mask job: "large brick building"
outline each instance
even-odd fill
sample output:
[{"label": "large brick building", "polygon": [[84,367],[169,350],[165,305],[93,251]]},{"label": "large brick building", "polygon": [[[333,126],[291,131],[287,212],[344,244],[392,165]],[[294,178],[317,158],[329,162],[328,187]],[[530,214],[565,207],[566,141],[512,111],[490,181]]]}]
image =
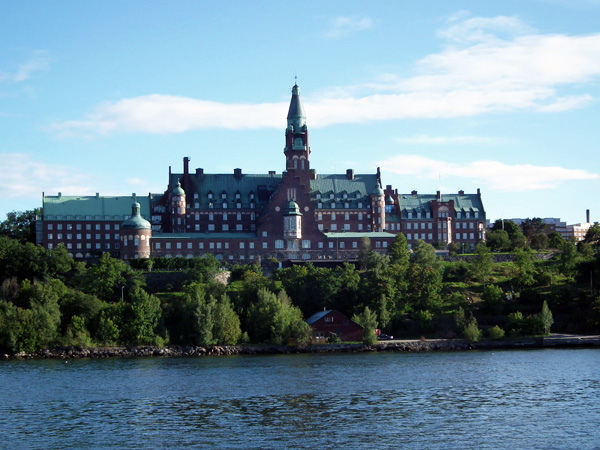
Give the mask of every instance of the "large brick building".
[{"label": "large brick building", "polygon": [[190,171],[188,156],[183,159],[183,173],[173,173],[169,167],[168,189],[163,193],[139,197],[135,195],[119,197],[89,196],[44,196],[39,238],[47,249],[63,243],[74,257],[83,258],[107,252],[122,258],[136,258],[152,256],[191,257],[212,254],[219,259],[233,262],[254,261],[272,257],[282,260],[355,259],[365,242],[369,242],[373,250],[384,253],[398,232],[404,232],[411,246],[418,239],[444,246],[454,241],[472,246],[484,238],[485,213],[480,194],[452,194],[420,195],[415,191],[408,195],[400,194],[389,185],[383,191],[380,170],[373,174],[357,174],[350,168],[343,174],[319,174],[310,165],[309,134],[298,86],[294,84],[285,131],[285,169],[282,173],[246,174],[239,168],[228,174],[207,174],[200,168]]}]

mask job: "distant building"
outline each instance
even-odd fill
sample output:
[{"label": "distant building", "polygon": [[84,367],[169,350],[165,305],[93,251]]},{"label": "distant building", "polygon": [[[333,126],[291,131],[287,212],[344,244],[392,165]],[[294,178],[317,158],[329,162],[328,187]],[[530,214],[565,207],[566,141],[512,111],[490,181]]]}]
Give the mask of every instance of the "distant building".
[{"label": "distant building", "polygon": [[568,225],[569,238],[573,238],[576,241],[581,241],[585,238],[586,234],[589,229],[594,223],[580,223]]},{"label": "distant building", "polygon": [[306,320],[313,330],[313,336],[318,339],[326,339],[334,334],[340,337],[341,341],[347,342],[350,341],[361,341],[363,329],[360,325],[353,321],[343,314],[335,310],[324,310],[313,315]]},{"label": "distant building", "polygon": [[380,169],[372,174],[358,174],[350,168],[344,174],[319,174],[310,165],[309,132],[298,86],[294,85],[288,113],[284,147],[285,169],[282,173],[246,174],[238,167],[228,174],[208,174],[201,167],[190,173],[190,157],[183,158],[183,173],[173,173],[169,167],[168,190],[158,194],[122,196],[43,196],[43,211],[39,224],[39,241],[48,249],[63,244],[73,257],[86,258],[106,252],[124,259],[154,257],[194,257],[212,253],[217,259],[232,262],[250,262],[273,258],[280,260],[355,260],[366,242],[376,252],[385,253],[398,232],[404,233],[411,247],[418,239],[441,246],[455,242],[472,247],[485,238],[485,214],[479,189],[476,194],[465,194],[463,190],[455,194],[400,194],[389,185],[383,190]]}]

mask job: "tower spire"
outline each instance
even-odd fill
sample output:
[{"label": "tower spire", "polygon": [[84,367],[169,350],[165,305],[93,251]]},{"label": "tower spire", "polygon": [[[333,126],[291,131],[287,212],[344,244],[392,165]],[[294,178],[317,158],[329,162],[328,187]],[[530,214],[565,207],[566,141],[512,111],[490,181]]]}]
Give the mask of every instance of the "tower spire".
[{"label": "tower spire", "polygon": [[284,151],[286,158],[286,170],[296,174],[302,173],[308,177],[309,169],[309,160],[310,150],[308,142],[308,130],[306,124],[306,117],[300,96],[300,91],[298,85],[294,84],[292,91],[292,96],[287,117],[286,140],[286,145]]}]

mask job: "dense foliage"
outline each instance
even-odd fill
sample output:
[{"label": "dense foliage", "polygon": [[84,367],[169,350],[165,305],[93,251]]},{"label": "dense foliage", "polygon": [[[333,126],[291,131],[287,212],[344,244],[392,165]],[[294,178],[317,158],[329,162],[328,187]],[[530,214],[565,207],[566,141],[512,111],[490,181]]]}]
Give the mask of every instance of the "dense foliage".
[{"label": "dense foliage", "polygon": [[[108,345],[162,345],[166,344],[199,345],[235,344],[241,342],[308,345],[311,339],[311,329],[303,319],[323,309],[335,309],[365,325],[364,343],[373,343],[375,327],[397,337],[462,337],[471,340],[545,334],[551,331],[600,333],[600,299],[597,288],[600,277],[599,241],[600,227],[592,227],[588,237],[579,245],[551,236],[558,249],[550,259],[543,259],[524,245],[515,245],[511,254],[497,261],[490,246],[478,245],[475,254],[444,262],[429,244],[418,242],[410,253],[405,237],[399,234],[387,257],[363,248],[357,265],[347,264],[331,268],[317,267],[309,263],[277,269],[268,277],[257,264],[229,267],[231,278],[227,283],[215,280],[224,269],[214,257],[192,258],[159,258],[126,262],[104,255],[92,262],[75,262],[62,246],[49,250],[12,237],[0,236],[0,350],[12,352],[29,352],[56,345],[77,346]],[[497,233],[507,233],[510,244],[523,242],[518,231],[506,223]]]}]

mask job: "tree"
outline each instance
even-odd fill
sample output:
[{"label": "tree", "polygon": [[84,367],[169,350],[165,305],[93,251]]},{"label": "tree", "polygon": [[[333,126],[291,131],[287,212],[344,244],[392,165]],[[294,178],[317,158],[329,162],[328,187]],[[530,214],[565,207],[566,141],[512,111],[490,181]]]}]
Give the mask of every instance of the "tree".
[{"label": "tree", "polygon": [[531,251],[521,249],[517,249],[513,252],[514,260],[514,274],[517,284],[524,286],[532,286],[535,282],[534,276],[535,272]]},{"label": "tree", "polygon": [[465,327],[463,331],[463,335],[467,340],[471,342],[475,342],[479,340],[481,336],[481,331],[478,326],[476,318],[471,314],[470,318]]},{"label": "tree", "polygon": [[376,329],[377,327],[377,317],[375,313],[368,308],[370,307],[366,307],[361,314],[355,315],[352,318],[353,321],[357,323],[363,327],[363,344],[368,345],[374,345],[377,341]]},{"label": "tree", "polygon": [[416,264],[411,264],[407,274],[408,286],[405,298],[409,305],[415,310],[419,310],[440,311],[442,304],[441,292],[442,286],[442,274],[432,266],[423,266]]},{"label": "tree", "polygon": [[545,233],[545,224],[541,218],[535,218],[531,219],[527,218],[523,222],[521,226],[523,234],[529,241],[532,248],[540,249],[546,247],[548,243],[548,238]]},{"label": "tree", "polygon": [[130,302],[119,303],[123,323],[121,325],[121,338],[125,343],[135,345],[156,344],[160,344],[161,340],[157,334],[157,330],[161,317],[161,309],[159,299],[153,295],[149,295],[142,288],[138,288],[130,294]]},{"label": "tree", "polygon": [[21,243],[36,243],[36,216],[41,213],[41,209],[37,209],[20,212],[14,211],[7,213],[7,219],[0,223],[0,236],[4,236],[15,239]]},{"label": "tree", "polygon": [[390,263],[398,265],[401,267],[408,267],[410,256],[408,245],[406,238],[403,233],[398,233],[390,246],[388,250],[388,255],[390,259]]},{"label": "tree", "polygon": [[562,235],[558,232],[554,231],[549,234],[548,238],[548,245],[550,248],[557,249],[561,249],[565,242],[565,240]]},{"label": "tree", "polygon": [[578,263],[580,258],[575,243],[571,241],[563,241],[560,255],[558,255],[557,262],[559,271],[565,276],[570,279],[574,277]]},{"label": "tree", "polygon": [[539,316],[543,329],[545,335],[549,334],[551,327],[554,322],[552,314],[550,310],[546,301],[544,300],[541,311]]},{"label": "tree", "polygon": [[239,340],[241,336],[240,319],[233,309],[229,299],[226,294],[223,294],[218,302],[214,302],[213,321],[213,337],[217,344],[228,345],[235,345]]},{"label": "tree", "polygon": [[496,231],[491,231],[486,234],[486,245],[491,249],[497,251],[506,251],[510,250],[512,243],[510,239],[507,231],[503,230],[494,230]]},{"label": "tree", "polygon": [[413,247],[413,253],[412,262],[417,265],[422,266],[429,266],[434,268],[439,269],[441,265],[440,262],[440,258],[435,254],[435,249],[432,245],[425,242],[421,240],[417,240]]},{"label": "tree", "polygon": [[597,250],[600,245],[600,224],[596,221],[587,231],[583,241],[586,243],[592,244]]},{"label": "tree", "polygon": [[493,260],[491,252],[489,248],[483,244],[478,244],[475,249],[475,257],[471,261],[470,266],[471,271],[476,278],[483,284],[485,290],[486,282],[490,275],[492,270]]}]

